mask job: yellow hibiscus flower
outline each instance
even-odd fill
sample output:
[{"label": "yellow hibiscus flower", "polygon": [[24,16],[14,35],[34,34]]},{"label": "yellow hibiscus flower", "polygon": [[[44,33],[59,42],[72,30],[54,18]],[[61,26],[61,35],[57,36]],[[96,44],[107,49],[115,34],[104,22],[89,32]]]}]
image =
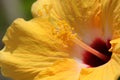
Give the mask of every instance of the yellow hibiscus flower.
[{"label": "yellow hibiscus flower", "polygon": [[5,46],[0,52],[0,65],[3,76],[9,77],[14,80],[116,80],[120,73],[120,16],[120,0],[37,0],[32,7],[32,13],[34,18],[28,21],[20,18],[14,21],[7,31],[3,39]]}]

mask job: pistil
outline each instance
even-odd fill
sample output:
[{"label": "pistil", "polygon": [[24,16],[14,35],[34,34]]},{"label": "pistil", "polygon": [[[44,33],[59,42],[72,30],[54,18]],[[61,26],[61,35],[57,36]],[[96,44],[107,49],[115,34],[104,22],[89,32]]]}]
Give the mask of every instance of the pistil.
[{"label": "pistil", "polygon": [[[79,38],[76,38],[72,41],[75,41],[73,42],[79,45],[79,46],[92,54],[96,56],[102,60],[106,62],[107,60],[107,56],[96,50],[92,48],[88,45],[83,42],[84,41],[77,39]],[[98,46],[99,46],[99,45],[98,44]]]}]

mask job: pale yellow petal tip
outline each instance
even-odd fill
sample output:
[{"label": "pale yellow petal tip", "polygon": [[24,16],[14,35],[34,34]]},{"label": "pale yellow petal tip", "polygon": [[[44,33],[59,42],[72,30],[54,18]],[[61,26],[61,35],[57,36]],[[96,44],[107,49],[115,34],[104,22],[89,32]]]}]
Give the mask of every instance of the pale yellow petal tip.
[{"label": "pale yellow petal tip", "polygon": [[120,54],[120,38],[116,38],[118,39],[114,39],[110,41],[111,45],[110,51],[114,52],[112,53]]},{"label": "pale yellow petal tip", "polygon": [[42,14],[42,12],[41,12],[39,7],[40,5],[39,0],[37,0],[37,1],[33,3],[31,10],[34,17],[39,16],[43,15]]},{"label": "pale yellow petal tip", "polygon": [[25,21],[23,18],[16,18],[18,19],[14,20],[10,27],[9,27],[7,31],[12,27],[19,27],[17,26],[21,27],[19,25],[23,24]]},{"label": "pale yellow petal tip", "polygon": [[[5,44],[6,46],[6,40],[7,42],[9,38],[10,40],[10,37],[15,36],[15,35],[19,33],[16,31],[19,31],[23,28],[21,27],[25,27],[23,25],[25,24],[25,20],[22,18],[17,18],[17,19],[13,21],[13,22],[7,30],[5,35],[4,36],[2,40]],[[13,34],[14,32],[14,35]],[[12,35],[11,36],[11,34],[12,34]],[[9,36],[9,37],[8,38],[8,36]],[[10,41],[10,43],[11,43],[11,42]]]},{"label": "pale yellow petal tip", "polygon": [[48,17],[48,15],[52,7],[51,3],[50,5],[50,0],[37,0],[37,1],[33,3],[31,10],[32,13],[34,17],[42,17],[40,16],[44,17]]},{"label": "pale yellow petal tip", "polygon": [[26,21],[22,18],[18,18],[14,20],[12,24],[20,24],[24,22],[22,21]]}]

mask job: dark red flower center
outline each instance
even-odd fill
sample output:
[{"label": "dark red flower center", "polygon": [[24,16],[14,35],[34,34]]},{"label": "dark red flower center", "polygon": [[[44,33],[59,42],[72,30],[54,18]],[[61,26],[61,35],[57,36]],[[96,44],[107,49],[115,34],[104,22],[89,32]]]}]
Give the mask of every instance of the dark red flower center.
[{"label": "dark red flower center", "polygon": [[101,53],[105,55],[106,55],[106,61],[104,61],[96,56],[87,51],[85,51],[85,53],[83,55],[83,62],[86,64],[90,65],[92,67],[96,67],[101,65],[104,64],[110,60],[112,53],[112,52],[107,51],[109,50],[111,46],[109,42],[111,40],[109,40],[106,42],[102,40],[99,38],[97,38],[97,40],[96,38],[90,46]]}]

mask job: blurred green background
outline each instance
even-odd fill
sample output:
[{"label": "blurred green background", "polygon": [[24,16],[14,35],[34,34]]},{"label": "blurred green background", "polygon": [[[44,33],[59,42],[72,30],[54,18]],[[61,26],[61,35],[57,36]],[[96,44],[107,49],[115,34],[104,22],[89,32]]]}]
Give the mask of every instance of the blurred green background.
[{"label": "blurred green background", "polygon": [[10,1],[6,0],[1,0],[0,3],[0,48],[4,47],[3,46],[2,42],[1,41],[2,38],[8,26],[9,27],[13,21],[17,18],[25,18],[23,19],[28,20],[32,18],[31,11],[31,5],[37,0],[8,0]]},{"label": "blurred green background", "polygon": [[[33,3],[34,2],[37,0],[0,0],[0,49],[2,49],[4,45],[2,42],[2,38],[4,35],[7,29],[16,18],[24,18],[26,20],[30,20],[32,17],[31,11],[31,7]],[[0,73],[0,80],[10,80],[10,79],[3,77]]]}]

